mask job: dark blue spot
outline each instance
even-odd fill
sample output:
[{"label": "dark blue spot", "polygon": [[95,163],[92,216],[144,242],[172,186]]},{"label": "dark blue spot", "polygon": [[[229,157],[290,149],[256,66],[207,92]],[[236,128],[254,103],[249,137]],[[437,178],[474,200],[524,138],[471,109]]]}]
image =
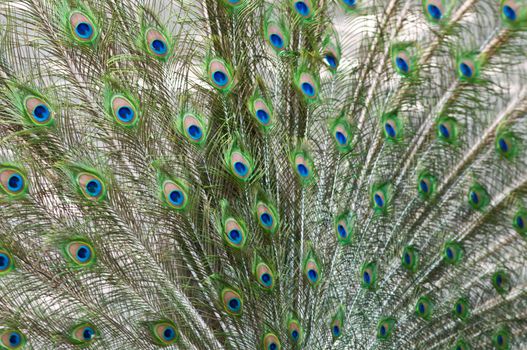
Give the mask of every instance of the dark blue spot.
[{"label": "dark blue spot", "polygon": [[264,285],[269,286],[271,285],[272,279],[270,274],[268,273],[264,273],[263,275],[262,273],[261,279]]},{"label": "dark blue spot", "polygon": [[409,253],[405,253],[404,256],[404,260],[407,265],[410,265],[411,263],[411,257]]},{"label": "dark blue spot", "polygon": [[307,177],[309,174],[308,168],[303,164],[297,164],[297,170],[300,176],[305,177]]},{"label": "dark blue spot", "polygon": [[356,2],[356,0],[343,0],[344,3],[349,6],[355,6]]},{"label": "dark blue spot", "polygon": [[33,113],[33,117],[39,122],[44,122],[48,120],[50,116],[50,111],[48,107],[42,104],[39,104],[34,108]]},{"label": "dark blue spot", "polygon": [[188,127],[187,131],[189,135],[193,140],[198,140],[202,138],[203,133],[200,127],[199,127],[195,125],[192,125]]},{"label": "dark blue spot", "polygon": [[21,338],[19,334],[14,332],[11,332],[9,336],[9,345],[14,347],[20,345],[21,341]]},{"label": "dark blue spot", "polygon": [[101,184],[98,180],[92,179],[94,180],[90,180],[86,185],[86,190],[90,196],[96,196],[100,194],[102,190],[102,188]]},{"label": "dark blue spot", "polygon": [[387,134],[390,138],[392,138],[396,137],[396,131],[394,127],[391,122],[386,122],[385,125],[385,130]]},{"label": "dark blue spot", "polygon": [[313,97],[315,93],[315,91],[314,86],[307,82],[305,82],[301,84],[301,88],[304,94],[305,94],[310,97]]},{"label": "dark blue spot", "polygon": [[519,228],[522,229],[526,226],[525,225],[523,218],[520,216],[519,215],[516,219],[516,223]]},{"label": "dark blue spot", "polygon": [[227,75],[224,72],[220,71],[215,71],[212,76],[213,78],[214,84],[215,82],[218,86],[222,87],[226,85],[228,81]]},{"label": "dark blue spot", "polygon": [[405,59],[401,58],[402,57],[397,57],[396,60],[396,65],[401,72],[407,73],[409,69],[409,66]]},{"label": "dark blue spot", "polygon": [[503,281],[501,274],[498,274],[496,277],[496,282],[497,286],[501,286],[501,285]]},{"label": "dark blue spot", "polygon": [[429,187],[426,181],[425,180],[421,180],[420,183],[420,188],[422,192],[427,193],[428,193],[429,189]]},{"label": "dark blue spot", "polygon": [[152,49],[156,54],[161,55],[165,54],[167,51],[167,46],[165,42],[159,39],[156,39],[152,41],[151,45],[150,45]]},{"label": "dark blue spot", "polygon": [[318,274],[316,270],[312,269],[311,269],[309,270],[308,271],[308,277],[312,282],[316,282],[318,278]]},{"label": "dark blue spot", "polygon": [[341,238],[345,238],[347,237],[347,233],[345,228],[344,226],[339,224],[337,227],[337,232],[338,230],[339,235]]},{"label": "dark blue spot", "polygon": [[340,328],[336,325],[334,325],[332,331],[333,331],[333,335],[336,337],[338,337],[340,334]]},{"label": "dark blue spot", "polygon": [[369,272],[368,271],[364,271],[363,275],[363,279],[364,283],[369,284],[370,284],[371,280],[371,277]]},{"label": "dark blue spot", "polygon": [[238,175],[243,177],[244,176],[248,173],[248,168],[244,163],[240,162],[235,162],[234,167],[235,171]]},{"label": "dark blue spot", "polygon": [[512,21],[516,20],[517,15],[516,14],[515,10],[511,7],[507,5],[505,5],[502,10],[504,15],[508,20]]},{"label": "dark blue spot", "polygon": [[504,341],[503,337],[502,335],[498,335],[497,338],[497,342],[499,345],[503,345]]},{"label": "dark blue spot", "polygon": [[271,343],[269,346],[269,350],[277,350],[278,348],[276,344],[275,343]]},{"label": "dark blue spot", "polygon": [[83,332],[83,338],[86,340],[91,340],[95,332],[94,331],[91,327],[86,327]]},{"label": "dark blue spot", "polygon": [[454,257],[454,252],[452,248],[448,247],[446,250],[446,254],[448,258],[448,259],[452,260]]},{"label": "dark blue spot", "polygon": [[81,262],[85,262],[89,260],[91,256],[91,252],[89,248],[86,246],[80,246],[77,251],[76,253],[77,259]]},{"label": "dark blue spot", "polygon": [[240,307],[240,303],[238,299],[234,298],[232,298],[228,303],[229,309],[232,311],[238,311]]},{"label": "dark blue spot", "polygon": [[435,20],[437,20],[441,19],[442,15],[441,10],[436,5],[430,4],[427,7],[429,15]]},{"label": "dark blue spot", "polygon": [[332,68],[336,68],[337,66],[337,61],[335,57],[331,54],[326,54],[325,56],[325,60],[328,65]]},{"label": "dark blue spot", "polygon": [[93,32],[93,28],[92,27],[89,23],[84,22],[80,22],[75,28],[75,31],[77,35],[83,39],[87,39],[91,37]]},{"label": "dark blue spot", "polygon": [[299,334],[297,330],[293,330],[291,334],[292,338],[295,340],[297,340],[299,336]]},{"label": "dark blue spot", "polygon": [[479,197],[477,193],[478,192],[472,191],[471,190],[470,196],[472,203],[476,205],[479,203]]},{"label": "dark blue spot", "polygon": [[384,325],[382,325],[380,329],[380,334],[383,336],[385,336],[387,332],[386,326]]},{"label": "dark blue spot", "polygon": [[275,33],[272,33],[269,38],[272,45],[277,48],[279,49],[283,48],[284,42],[281,36]]},{"label": "dark blue spot", "polygon": [[458,314],[462,314],[463,310],[463,305],[461,303],[457,303],[459,304],[456,304],[456,311]]},{"label": "dark blue spot", "polygon": [[463,76],[470,78],[471,77],[473,73],[471,67],[467,64],[463,62],[462,62],[459,67],[461,72]]},{"label": "dark blue spot", "polygon": [[443,123],[439,125],[439,130],[441,134],[444,138],[448,138],[450,137],[450,133],[449,128]]},{"label": "dark blue spot", "polygon": [[14,173],[16,174],[13,174],[8,178],[7,185],[9,191],[17,192],[21,190],[22,189],[24,185],[24,181],[21,175]]},{"label": "dark blue spot", "polygon": [[509,148],[509,147],[505,139],[504,138],[500,138],[498,141],[498,143],[500,150],[504,153],[508,152]]},{"label": "dark blue spot", "polygon": [[9,266],[10,265],[10,261],[9,257],[5,254],[4,253],[0,253],[0,271],[6,270]]},{"label": "dark blue spot", "polygon": [[424,314],[426,310],[425,309],[425,305],[423,303],[419,303],[418,308],[419,308],[419,312],[422,314]]},{"label": "dark blue spot", "polygon": [[169,198],[172,204],[179,206],[183,203],[184,197],[183,193],[181,191],[177,190],[172,190],[174,191],[170,192]]},{"label": "dark blue spot", "polygon": [[256,116],[259,121],[264,124],[266,124],[268,123],[270,118],[269,119],[269,114],[264,110],[262,109],[260,109],[256,111]]},{"label": "dark blue spot", "polygon": [[269,227],[273,224],[273,220],[272,216],[268,213],[264,213],[260,215],[260,219],[263,225],[267,227]]},{"label": "dark blue spot", "polygon": [[308,6],[302,1],[299,1],[295,3],[295,8],[298,13],[302,16],[308,16],[310,11]]},{"label": "dark blue spot", "polygon": [[123,106],[118,109],[117,114],[118,118],[122,121],[126,123],[127,123],[133,120],[134,114],[134,113],[133,109],[127,106]]},{"label": "dark blue spot", "polygon": [[346,145],[347,141],[347,138],[344,133],[338,131],[335,133],[335,137],[337,141],[340,145]]},{"label": "dark blue spot", "polygon": [[175,336],[175,332],[173,328],[172,327],[168,327],[164,330],[163,335],[164,339],[168,341],[173,340]]},{"label": "dark blue spot", "polygon": [[229,232],[229,237],[233,244],[238,244],[241,242],[242,238],[241,232],[236,229],[234,229]]},{"label": "dark blue spot", "polygon": [[377,206],[382,208],[384,205],[384,200],[382,196],[380,194],[376,193],[374,196],[374,200]]}]

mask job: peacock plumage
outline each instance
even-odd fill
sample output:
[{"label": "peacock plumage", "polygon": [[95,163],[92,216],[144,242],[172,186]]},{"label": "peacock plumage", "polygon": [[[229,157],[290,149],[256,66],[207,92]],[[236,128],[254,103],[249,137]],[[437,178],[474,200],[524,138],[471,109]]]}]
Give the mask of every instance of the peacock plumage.
[{"label": "peacock plumage", "polygon": [[527,1],[517,0],[2,0],[0,7],[0,349],[326,349],[527,349]]}]

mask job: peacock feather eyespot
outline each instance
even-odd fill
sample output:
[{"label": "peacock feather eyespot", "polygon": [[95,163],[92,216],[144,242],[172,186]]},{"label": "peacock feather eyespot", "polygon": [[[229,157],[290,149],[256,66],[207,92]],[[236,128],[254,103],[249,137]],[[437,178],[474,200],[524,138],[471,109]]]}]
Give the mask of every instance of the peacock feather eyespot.
[{"label": "peacock feather eyespot", "polygon": [[465,56],[458,58],[457,63],[457,70],[458,76],[461,81],[470,82],[474,81],[479,77],[480,67],[479,60],[478,62],[477,56],[473,55],[468,55],[470,56]]},{"label": "peacock feather eyespot", "polygon": [[480,184],[474,183],[469,189],[467,196],[468,198],[468,202],[471,207],[476,210],[483,210],[487,207],[490,202],[490,197],[488,193],[484,187]]},{"label": "peacock feather eyespot", "polygon": [[353,233],[353,228],[354,218],[351,212],[345,212],[335,217],[335,231],[338,242],[342,245],[346,245],[350,244],[352,239]]},{"label": "peacock feather eyespot", "polygon": [[159,60],[166,60],[169,56],[171,49],[170,43],[168,41],[166,36],[160,31],[151,27],[145,30],[144,35],[145,45],[147,53]]},{"label": "peacock feather eyespot", "polygon": [[408,271],[412,272],[416,272],[418,268],[419,264],[419,252],[414,246],[408,245],[403,250],[401,258],[401,263],[402,267]]},{"label": "peacock feather eyespot", "polygon": [[263,349],[268,350],[281,350],[281,344],[276,334],[269,332],[267,334],[266,332],[262,338],[262,343]]},{"label": "peacock feather eyespot", "polygon": [[9,198],[13,199],[22,197],[23,195],[27,193],[28,183],[25,171],[18,167],[10,164],[5,163],[0,165],[0,192],[4,194]]},{"label": "peacock feather eyespot", "polygon": [[381,119],[381,124],[382,128],[385,138],[388,142],[395,142],[400,141],[403,137],[403,123],[401,119],[396,112],[391,112],[383,115]]},{"label": "peacock feather eyespot", "polygon": [[341,57],[341,51],[339,46],[331,41],[330,36],[326,40],[325,39],[326,43],[323,49],[322,55],[322,59],[323,63],[327,66],[330,71],[336,71],[339,65]]},{"label": "peacock feather eyespot", "polygon": [[271,46],[277,53],[286,50],[289,44],[290,36],[289,32],[285,25],[282,21],[277,22],[273,21],[269,21],[264,24],[264,34],[267,41]]},{"label": "peacock feather eyespot", "polygon": [[13,258],[10,252],[6,249],[0,246],[0,277],[5,275],[14,270],[15,267]]},{"label": "peacock feather eyespot", "polygon": [[465,340],[461,338],[456,341],[454,345],[450,350],[469,350],[471,349],[469,343]]},{"label": "peacock feather eyespot", "polygon": [[267,101],[260,97],[257,97],[252,99],[249,103],[249,108],[252,116],[254,116],[255,120],[258,124],[264,131],[268,131],[272,125],[274,120],[273,111],[270,104]]},{"label": "peacock feather eyespot", "polygon": [[198,145],[202,145],[205,143],[207,136],[207,130],[206,125],[203,118],[199,114],[188,112],[183,114],[181,121],[180,129],[187,140],[193,144]]},{"label": "peacock feather eyespot", "polygon": [[232,67],[223,60],[218,58],[214,58],[209,61],[207,65],[207,75],[210,82],[215,88],[222,92],[228,92],[231,88],[233,84],[233,71]]},{"label": "peacock feather eyespot", "polygon": [[71,12],[69,16],[69,22],[71,33],[74,39],[78,42],[84,44],[88,44],[93,43],[98,36],[98,29],[93,20],[89,16],[89,15],[81,11],[76,10]]},{"label": "peacock feather eyespot", "polygon": [[72,344],[79,345],[92,343],[96,338],[100,336],[98,329],[91,323],[87,322],[75,326],[70,329],[68,338]]},{"label": "peacock feather eyespot", "polygon": [[352,148],[352,128],[350,123],[344,118],[337,118],[330,126],[330,131],[333,136],[337,150],[341,152],[349,152]]},{"label": "peacock feather eyespot", "polygon": [[355,12],[357,9],[358,1],[356,0],[339,0],[339,2],[344,10],[350,12]]},{"label": "peacock feather eyespot", "polygon": [[423,0],[422,2],[425,15],[428,21],[433,23],[437,23],[443,20],[447,15],[446,7],[444,1],[440,0]]},{"label": "peacock feather eyespot", "polygon": [[162,189],[163,197],[165,202],[169,207],[179,211],[185,210],[189,202],[188,195],[188,190],[181,181],[166,180],[162,185]]},{"label": "peacock feather eyespot", "polygon": [[463,248],[460,243],[451,241],[444,243],[443,250],[443,260],[447,263],[453,265],[460,263],[463,258],[464,252],[463,253]]},{"label": "peacock feather eyespot", "polygon": [[362,265],[360,271],[360,279],[361,287],[365,289],[373,290],[376,288],[377,284],[377,267],[376,263],[372,262],[367,262]]},{"label": "peacock feather eyespot", "polygon": [[493,345],[496,350],[509,350],[511,347],[511,333],[509,329],[505,326],[501,326],[497,330],[496,329],[492,335],[492,341]]},{"label": "peacock feather eyespot", "polygon": [[81,192],[85,198],[91,201],[99,201],[103,200],[106,196],[106,186],[104,182],[100,177],[92,173],[82,172],[77,175],[76,180]]},{"label": "peacock feather eyespot", "polygon": [[25,97],[24,102],[24,107],[25,113],[29,119],[34,125],[41,126],[48,126],[54,123],[54,113],[48,102],[47,102],[41,97],[30,95]]},{"label": "peacock feather eyespot", "polygon": [[289,317],[287,324],[288,336],[291,341],[295,344],[300,344],[302,340],[303,332],[300,322],[296,318],[292,317]]},{"label": "peacock feather eyespot", "polygon": [[322,272],[321,267],[316,256],[315,256],[314,252],[310,250],[304,261],[303,266],[303,272],[305,277],[307,281],[311,286],[315,287],[319,285],[322,279]]},{"label": "peacock feather eyespot", "polygon": [[239,180],[244,181],[248,181],[253,173],[254,167],[253,162],[249,155],[243,152],[235,147],[233,147],[230,152],[226,157],[226,161],[228,165],[228,168],[232,175],[236,177]]},{"label": "peacock feather eyespot", "polygon": [[417,301],[415,308],[415,313],[416,311],[417,316],[427,321],[431,319],[433,313],[434,305],[434,304],[430,297],[426,296],[421,296]]},{"label": "peacock feather eyespot", "polygon": [[425,200],[430,198],[434,195],[436,187],[436,178],[432,175],[426,171],[422,171],[418,177],[417,186],[419,196]]},{"label": "peacock feather eyespot", "polygon": [[303,150],[300,150],[293,152],[292,157],[294,169],[298,177],[302,184],[306,185],[312,183],[314,180],[314,168],[313,161],[308,152]]},{"label": "peacock feather eyespot", "polygon": [[91,244],[84,240],[75,240],[66,244],[64,248],[65,255],[72,264],[77,267],[87,267],[92,265],[95,263],[96,259],[95,251]]},{"label": "peacock feather eyespot", "polygon": [[340,338],[342,334],[344,326],[344,310],[342,306],[339,306],[338,310],[337,311],[333,316],[331,321],[330,326],[331,333],[334,339]]},{"label": "peacock feather eyespot", "polygon": [[117,94],[112,97],[110,103],[111,113],[115,121],[120,125],[127,127],[132,127],[136,125],[139,120],[139,115],[137,106],[135,102],[121,94]]},{"label": "peacock feather eyespot", "polygon": [[371,189],[371,200],[373,208],[376,213],[382,213],[386,212],[388,207],[391,200],[391,186],[388,182],[384,184],[373,185]]},{"label": "peacock feather eyespot", "polygon": [[503,23],[508,27],[516,29],[524,29],[526,24],[527,16],[527,8],[525,5],[525,3],[517,0],[502,0],[500,7],[500,16]]},{"label": "peacock feather eyespot", "polygon": [[437,136],[440,140],[450,144],[456,143],[458,139],[458,123],[456,119],[451,117],[439,117],[436,123],[436,130]]},{"label": "peacock feather eyespot", "polygon": [[223,305],[225,311],[229,314],[235,316],[241,315],[242,311],[243,304],[243,300],[241,296],[238,292],[230,288],[226,287],[221,290],[221,298]]},{"label": "peacock feather eyespot", "polygon": [[500,294],[505,294],[509,292],[511,287],[510,282],[510,277],[508,273],[502,270],[497,270],[499,271],[494,272],[491,278],[491,282],[496,291]]},{"label": "peacock feather eyespot", "polygon": [[256,212],[257,220],[261,228],[267,233],[273,234],[277,231],[279,223],[276,211],[274,207],[270,205],[263,202],[258,202],[256,206]]},{"label": "peacock feather eyespot", "polygon": [[508,159],[513,159],[518,153],[518,140],[514,133],[504,128],[498,130],[495,140],[495,148],[497,153],[502,157]]},{"label": "peacock feather eyespot", "polygon": [[527,238],[527,210],[523,208],[520,208],[515,214],[513,218],[512,225],[513,227],[522,237]]},{"label": "peacock feather eyespot", "polygon": [[313,15],[314,12],[313,7],[311,0],[291,0],[291,4],[293,9],[301,18],[306,19],[310,19]]},{"label": "peacock feather eyespot", "polygon": [[381,318],[377,325],[377,338],[380,340],[386,340],[390,338],[395,330],[396,321],[394,318],[390,317],[384,317],[382,318]]},{"label": "peacock feather eyespot", "polygon": [[26,343],[26,336],[22,332],[17,329],[8,328],[1,331],[0,336],[0,349],[13,350],[19,349],[23,349]]},{"label": "peacock feather eyespot", "polygon": [[413,48],[407,43],[400,43],[392,46],[391,51],[391,59],[392,65],[395,71],[400,75],[404,77],[407,77],[411,75],[415,68],[415,57],[409,51]]},{"label": "peacock feather eyespot", "polygon": [[307,101],[310,102],[316,101],[318,97],[319,87],[319,83],[318,78],[309,72],[300,70],[295,74],[295,84],[298,89]]},{"label": "peacock feather eyespot", "polygon": [[246,244],[247,237],[245,225],[242,221],[239,221],[233,218],[229,218],[225,220],[223,234],[224,241],[231,247],[237,249],[243,249]]},{"label": "peacock feather eyespot", "polygon": [[463,321],[468,319],[470,312],[469,307],[470,309],[469,300],[463,297],[455,301],[454,306],[453,304],[452,312],[455,317]]},{"label": "peacock feather eyespot", "polygon": [[160,346],[166,346],[174,344],[178,341],[179,337],[177,326],[172,322],[168,320],[163,320],[151,323],[149,326],[149,330],[151,334],[153,342]]}]

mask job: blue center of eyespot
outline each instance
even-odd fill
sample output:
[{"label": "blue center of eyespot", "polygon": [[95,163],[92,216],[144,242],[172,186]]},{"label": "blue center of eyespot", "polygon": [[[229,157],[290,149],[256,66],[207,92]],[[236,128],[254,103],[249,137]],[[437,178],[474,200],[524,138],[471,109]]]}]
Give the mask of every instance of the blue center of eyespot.
[{"label": "blue center of eyespot", "polygon": [[405,73],[408,72],[409,68],[409,66],[405,59],[401,58],[402,57],[397,57],[396,60],[396,65],[399,70],[405,72]]},{"label": "blue center of eyespot", "polygon": [[271,284],[272,280],[271,275],[268,273],[264,273],[263,275],[262,273],[261,279],[264,285],[269,286]]},{"label": "blue center of eyespot", "polygon": [[405,253],[404,256],[404,260],[407,265],[410,265],[411,261],[411,257],[409,253]]},{"label": "blue center of eyespot", "polygon": [[301,88],[304,94],[310,97],[313,97],[315,93],[314,86],[309,83],[305,82],[301,84]]},{"label": "blue center of eyespot", "polygon": [[384,127],[387,134],[390,138],[394,138],[396,135],[396,131],[392,124],[390,122],[386,122]]},{"label": "blue center of eyespot", "polygon": [[383,324],[380,329],[380,334],[383,336],[385,336],[387,332],[387,330],[385,326]]},{"label": "blue center of eyespot", "polygon": [[336,324],[334,327],[333,325],[332,331],[334,336],[339,336],[340,334],[340,329]]},{"label": "blue center of eyespot", "polygon": [[163,335],[164,339],[169,341],[175,338],[175,333],[172,327],[168,327],[164,330]]},{"label": "blue center of eyespot", "polygon": [[516,223],[519,228],[522,229],[524,228],[525,224],[523,218],[520,216],[519,215],[516,219]]},{"label": "blue center of eyespot", "polygon": [[86,246],[80,246],[77,251],[76,254],[77,257],[80,262],[85,262],[90,259],[91,253],[90,249]]},{"label": "blue center of eyespot", "polygon": [[93,179],[95,180],[90,180],[86,185],[86,190],[88,194],[92,196],[96,196],[99,195],[102,189],[101,183],[97,180]]},{"label": "blue center of eyespot", "polygon": [[444,138],[449,138],[450,136],[450,132],[448,128],[445,124],[440,124],[439,126],[439,130],[441,134]]},{"label": "blue center of eyespot", "polygon": [[20,335],[14,332],[12,332],[9,337],[9,342],[10,346],[17,346],[21,343],[21,339]]},{"label": "blue center of eyespot", "polygon": [[238,311],[240,307],[240,303],[237,298],[232,298],[228,303],[230,310],[234,311]]},{"label": "blue center of eyespot", "polygon": [[497,342],[499,345],[503,345],[504,341],[503,337],[502,335],[498,335],[497,338]]},{"label": "blue center of eyespot", "polygon": [[0,253],[0,271],[6,270],[9,267],[10,261],[9,257],[5,254],[4,253]]},{"label": "blue center of eyespot", "polygon": [[335,137],[337,141],[340,145],[345,145],[347,142],[347,137],[342,132],[338,131],[335,133]]},{"label": "blue center of eyespot", "polygon": [[500,150],[504,153],[508,152],[509,148],[509,147],[505,139],[504,138],[500,138],[498,141],[498,143]]},{"label": "blue center of eyespot", "polygon": [[479,198],[478,194],[474,191],[473,190],[470,194],[471,202],[472,200],[473,204],[476,204],[476,206],[479,202]]},{"label": "blue center of eyespot", "polygon": [[23,187],[24,183],[23,178],[18,174],[12,174],[8,179],[7,184],[8,190],[15,192],[16,192],[20,191]]},{"label": "blue center of eyespot", "polygon": [[150,45],[153,51],[157,54],[161,55],[166,53],[167,51],[167,47],[165,42],[161,40],[157,39],[156,39],[152,41]]},{"label": "blue center of eyespot", "polygon": [[347,234],[346,230],[344,226],[339,224],[337,227],[337,229],[338,233],[341,238],[346,238]]},{"label": "blue center of eyespot", "polygon": [[179,190],[172,190],[174,191],[170,192],[169,198],[171,202],[171,203],[177,206],[181,205],[183,203],[184,197],[183,193]]},{"label": "blue center of eyespot", "polygon": [[305,177],[307,177],[309,174],[308,168],[303,164],[297,164],[297,170],[300,176]]},{"label": "blue center of eyespot", "polygon": [[95,332],[94,331],[91,327],[86,327],[83,332],[83,338],[86,340],[91,340]]},{"label": "blue center of eyespot", "polygon": [[303,1],[299,1],[295,3],[295,8],[296,10],[300,15],[305,17],[305,16],[309,15],[309,8],[306,3],[303,2]]},{"label": "blue center of eyespot", "polygon": [[423,192],[427,193],[429,191],[429,187],[426,181],[425,180],[421,180],[420,183],[420,188]]},{"label": "blue center of eyespot", "polygon": [[298,339],[299,334],[297,330],[293,330],[291,334],[291,335],[294,340]]},{"label": "blue center of eyespot", "polygon": [[442,15],[441,10],[436,5],[430,4],[427,7],[429,15],[434,19],[437,20],[441,19]]},{"label": "blue center of eyespot", "polygon": [[236,173],[240,176],[244,176],[247,175],[248,171],[248,168],[244,163],[240,162],[235,162],[234,165],[234,169]]},{"label": "blue center of eyespot", "polygon": [[50,111],[48,107],[42,104],[38,104],[34,109],[32,114],[34,118],[39,122],[44,122],[48,120],[50,116]]},{"label": "blue center of eyespot", "polygon": [[331,54],[326,54],[325,57],[325,61],[328,65],[328,66],[332,68],[336,68],[337,66],[337,61],[335,57]]},{"label": "blue center of eyespot", "polygon": [[377,193],[374,196],[374,200],[376,205],[379,207],[383,207],[384,205],[384,201],[381,195]]},{"label": "blue center of eyespot", "polygon": [[309,270],[308,271],[308,277],[312,282],[316,282],[318,278],[318,274],[316,270],[312,269],[311,269]]},{"label": "blue center of eyespot", "polygon": [[356,4],[356,0],[343,0],[344,3],[349,6],[354,6]]},{"label": "blue center of eyespot", "polygon": [[462,62],[459,67],[461,72],[463,76],[470,78],[471,77],[473,73],[471,67],[467,64],[463,62]]},{"label": "blue center of eyespot", "polygon": [[421,314],[425,313],[425,305],[423,303],[419,303],[418,309],[419,307],[419,311]]},{"label": "blue center of eyespot", "polygon": [[274,33],[269,36],[269,37],[271,44],[275,47],[279,49],[283,48],[284,42],[281,36],[277,34]]},{"label": "blue center of eyespot", "polygon": [[517,15],[516,14],[515,10],[511,7],[507,5],[505,5],[504,7],[503,5],[503,10],[502,10],[504,15],[508,20],[512,21],[516,20]]},{"label": "blue center of eyespot", "polygon": [[264,110],[260,109],[256,111],[256,116],[259,121],[264,124],[267,124],[269,121],[269,116],[267,112]]},{"label": "blue center of eyespot", "polygon": [[215,71],[212,75],[214,83],[215,83],[219,86],[224,86],[227,84],[228,80],[227,76],[224,72],[220,71]]},{"label": "blue center of eyespot", "polygon": [[242,237],[241,232],[236,229],[234,229],[229,232],[229,237],[232,242],[233,243],[238,244],[240,243],[242,239]]},{"label": "blue center of eyespot", "polygon": [[446,254],[448,258],[449,259],[453,259],[454,257],[454,253],[453,251],[450,247],[446,249]]},{"label": "blue center of eyespot", "polygon": [[460,314],[463,312],[463,306],[459,303],[457,304],[456,305],[456,311],[459,315]]},{"label": "blue center of eyespot", "polygon": [[496,283],[498,286],[502,286],[501,285],[503,281],[502,277],[499,273],[496,277]]},{"label": "blue center of eyespot", "polygon": [[89,38],[92,34],[93,33],[93,29],[91,25],[89,23],[83,22],[81,22],[75,27],[75,31],[78,36],[84,39],[85,39]]},{"label": "blue center of eyespot", "polygon": [[188,127],[187,131],[189,135],[193,140],[198,140],[202,138],[203,133],[200,127],[199,127],[195,125],[192,125]]},{"label": "blue center of eyespot", "polygon": [[269,346],[269,350],[277,350],[278,347],[277,346],[275,343],[271,343]]},{"label": "blue center of eyespot", "polygon": [[127,106],[121,106],[117,111],[117,115],[120,120],[124,122],[128,122],[132,121],[133,117],[134,117],[134,113],[133,109]]},{"label": "blue center of eyespot", "polygon": [[369,273],[370,272],[365,271],[363,274],[363,281],[367,284],[369,284],[371,281],[371,277]]},{"label": "blue center of eyespot", "polygon": [[269,227],[272,225],[273,221],[273,219],[271,215],[267,213],[264,213],[260,215],[260,219],[263,225]]}]

